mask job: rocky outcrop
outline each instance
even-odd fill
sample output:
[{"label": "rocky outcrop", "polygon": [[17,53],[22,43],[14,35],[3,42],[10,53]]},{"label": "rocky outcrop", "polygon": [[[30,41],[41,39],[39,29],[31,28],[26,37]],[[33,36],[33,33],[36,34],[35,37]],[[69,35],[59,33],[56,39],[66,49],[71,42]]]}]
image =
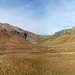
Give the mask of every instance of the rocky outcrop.
[{"label": "rocky outcrop", "polygon": [[71,29],[64,29],[66,30],[62,30],[55,33],[54,36],[60,36],[66,34],[71,34],[71,32],[72,34]]},{"label": "rocky outcrop", "polygon": [[74,27],[70,29],[65,29],[57,32],[54,34],[52,35],[57,36],[65,35],[68,34],[66,35],[71,34],[75,34],[75,27]]}]

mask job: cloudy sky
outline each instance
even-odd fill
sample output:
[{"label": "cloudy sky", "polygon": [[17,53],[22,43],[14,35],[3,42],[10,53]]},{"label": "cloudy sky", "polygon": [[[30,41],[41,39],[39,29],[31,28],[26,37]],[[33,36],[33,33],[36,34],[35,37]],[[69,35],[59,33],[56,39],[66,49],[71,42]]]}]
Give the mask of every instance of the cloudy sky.
[{"label": "cloudy sky", "polygon": [[4,23],[8,23],[12,25],[17,26],[23,29],[36,33],[36,34],[47,35],[53,34],[53,33],[62,29],[69,28],[75,26],[75,0],[0,0],[0,22]]}]

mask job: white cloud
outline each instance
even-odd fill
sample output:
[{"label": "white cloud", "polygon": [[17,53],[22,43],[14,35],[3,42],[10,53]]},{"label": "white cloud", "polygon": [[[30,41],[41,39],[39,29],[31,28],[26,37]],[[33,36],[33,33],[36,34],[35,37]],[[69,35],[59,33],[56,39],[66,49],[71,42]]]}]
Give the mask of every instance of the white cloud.
[{"label": "white cloud", "polygon": [[[43,19],[44,25],[46,25],[47,32],[46,33],[48,32],[48,35],[49,33],[53,33],[62,29],[61,29],[70,28],[70,27],[73,27],[75,25],[75,6],[74,3],[75,3],[75,1],[72,2],[64,1],[62,0],[62,1],[60,1],[61,2],[60,4],[57,5],[57,6],[50,4],[46,6],[46,12],[45,12],[46,13],[46,17]],[[61,4],[61,3],[63,3]],[[63,2],[62,2],[63,1]]]}]

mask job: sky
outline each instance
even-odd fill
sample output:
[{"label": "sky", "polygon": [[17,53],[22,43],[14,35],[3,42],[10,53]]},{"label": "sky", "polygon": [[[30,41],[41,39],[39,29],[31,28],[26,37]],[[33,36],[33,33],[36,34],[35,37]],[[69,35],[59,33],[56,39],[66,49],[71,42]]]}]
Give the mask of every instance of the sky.
[{"label": "sky", "polygon": [[8,23],[12,25],[17,26],[23,29],[37,34],[44,35],[49,35],[54,34],[54,33],[63,29],[66,29],[71,28],[75,26],[75,0],[0,0],[0,22],[3,23]]}]

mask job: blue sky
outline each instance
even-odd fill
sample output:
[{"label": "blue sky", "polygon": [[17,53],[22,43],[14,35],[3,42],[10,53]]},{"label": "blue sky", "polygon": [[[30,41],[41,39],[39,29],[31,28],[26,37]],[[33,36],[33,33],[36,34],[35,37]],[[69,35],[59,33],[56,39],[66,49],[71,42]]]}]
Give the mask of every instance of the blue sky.
[{"label": "blue sky", "polygon": [[4,23],[8,23],[12,25],[17,26],[21,28],[32,32],[38,34],[44,35],[48,35],[52,34],[57,31],[62,30],[60,29],[70,28],[74,26],[75,26],[75,0],[0,0],[0,22]]}]

